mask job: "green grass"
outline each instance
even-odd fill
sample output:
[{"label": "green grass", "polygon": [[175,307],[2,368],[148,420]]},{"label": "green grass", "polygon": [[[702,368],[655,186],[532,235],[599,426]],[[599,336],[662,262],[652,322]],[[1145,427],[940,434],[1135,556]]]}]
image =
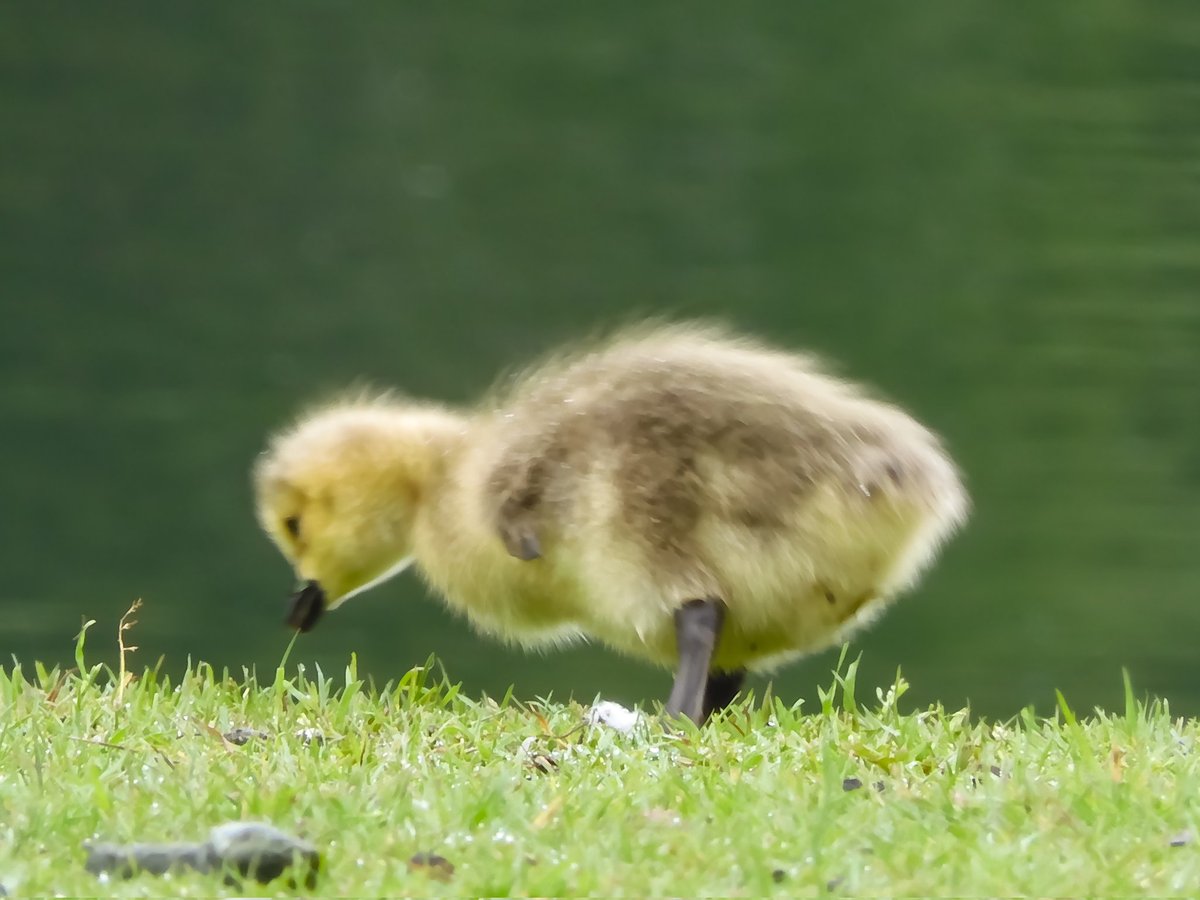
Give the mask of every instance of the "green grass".
[{"label": "green grass", "polygon": [[[342,678],[278,673],[271,680],[223,677],[197,665],[177,683],[151,670],[135,679],[85,664],[81,637],[77,671],[0,669],[0,879],[11,895],[214,896],[289,894],[285,885],[226,887],[216,878],[193,875],[101,883],[83,870],[84,840],[202,840],[210,826],[236,818],[266,820],[315,842],[325,855],[317,896],[474,895],[1050,895],[1195,893],[1200,880],[1200,769],[1196,724],[1171,718],[1164,703],[1139,704],[1128,687],[1125,712],[1076,718],[1064,701],[1051,721],[1027,713],[1002,724],[974,722],[966,712],[899,711],[902,679],[868,703],[855,699],[855,665],[843,661],[817,709],[805,711],[770,697],[754,699],[705,729],[668,732],[652,720],[630,734],[580,725],[585,709],[579,705],[467,699],[422,668],[381,692],[367,689],[350,664]],[[407,869],[417,852],[438,852],[456,866],[449,883]],[[220,736],[240,725],[269,735],[235,747]],[[325,742],[305,742],[296,732],[319,729]]]}]

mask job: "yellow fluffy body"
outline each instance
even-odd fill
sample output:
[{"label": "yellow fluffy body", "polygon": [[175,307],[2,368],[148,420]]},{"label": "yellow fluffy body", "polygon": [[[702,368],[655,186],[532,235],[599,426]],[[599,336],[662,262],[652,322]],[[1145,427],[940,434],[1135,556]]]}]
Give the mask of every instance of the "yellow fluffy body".
[{"label": "yellow fluffy body", "polygon": [[589,637],[666,666],[676,661],[673,613],[691,599],[720,598],[728,611],[712,663],[714,670],[760,669],[841,640],[913,581],[967,514],[968,501],[956,470],[934,435],[903,412],[824,372],[809,359],[699,326],[646,327],[532,369],[470,412],[393,399],[345,402],[318,410],[275,438],[255,469],[260,521],[303,579],[319,582],[332,606],[402,568],[410,557],[433,589],[485,631],[528,645]]}]

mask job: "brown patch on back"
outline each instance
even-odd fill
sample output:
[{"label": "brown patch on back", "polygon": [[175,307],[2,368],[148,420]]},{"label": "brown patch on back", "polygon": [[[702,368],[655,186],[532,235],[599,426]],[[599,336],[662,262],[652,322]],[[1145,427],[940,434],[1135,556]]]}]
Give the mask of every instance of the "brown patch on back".
[{"label": "brown patch on back", "polygon": [[696,454],[702,442],[703,421],[695,408],[694,398],[675,384],[646,384],[644,389],[620,396],[622,401],[602,405],[598,412],[608,448],[616,454],[615,487],[620,498],[619,507],[625,525],[659,551],[682,551],[700,516],[704,490],[696,470]]},{"label": "brown patch on back", "polygon": [[570,518],[579,487],[598,465],[613,488],[617,518],[611,524],[646,549],[688,559],[696,526],[707,517],[740,526],[768,540],[773,533],[786,534],[793,512],[820,483],[833,483],[868,497],[889,493],[904,478],[905,464],[893,447],[888,425],[862,421],[857,407],[843,419],[831,414],[831,401],[841,389],[834,382],[793,381],[796,360],[777,356],[770,365],[749,365],[738,351],[697,342],[683,350],[669,334],[663,344],[619,345],[558,365],[540,377],[535,373],[517,386],[496,417],[499,461],[487,485],[500,533],[551,538]]},{"label": "brown patch on back", "polygon": [[761,506],[755,508],[741,507],[734,509],[729,516],[731,520],[751,530],[764,530],[782,527],[784,520],[777,510],[777,503],[771,509]]}]

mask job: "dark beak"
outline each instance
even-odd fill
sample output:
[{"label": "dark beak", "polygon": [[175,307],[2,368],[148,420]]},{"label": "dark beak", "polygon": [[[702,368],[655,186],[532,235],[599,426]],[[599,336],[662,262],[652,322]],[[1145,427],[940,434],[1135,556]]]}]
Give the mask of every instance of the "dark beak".
[{"label": "dark beak", "polygon": [[308,632],[313,628],[324,612],[326,603],[324,593],[317,581],[308,581],[290,597],[290,607],[286,622],[289,626],[301,632]]}]

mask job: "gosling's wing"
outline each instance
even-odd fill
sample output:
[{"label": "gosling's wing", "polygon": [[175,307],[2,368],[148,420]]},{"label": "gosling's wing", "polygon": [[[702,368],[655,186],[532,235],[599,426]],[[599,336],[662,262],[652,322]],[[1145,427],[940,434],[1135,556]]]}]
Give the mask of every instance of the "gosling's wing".
[{"label": "gosling's wing", "polygon": [[547,484],[546,466],[539,447],[526,436],[510,435],[507,440],[499,440],[496,444],[497,454],[485,483],[485,496],[492,513],[495,530],[511,556],[522,561],[531,561],[542,557],[542,548],[538,532],[538,520],[542,512],[542,503]]},{"label": "gosling's wing", "polygon": [[536,533],[530,523],[508,522],[501,521],[498,526],[499,535],[510,555],[517,559],[524,561],[531,561],[540,558],[542,554],[540,542]]}]

